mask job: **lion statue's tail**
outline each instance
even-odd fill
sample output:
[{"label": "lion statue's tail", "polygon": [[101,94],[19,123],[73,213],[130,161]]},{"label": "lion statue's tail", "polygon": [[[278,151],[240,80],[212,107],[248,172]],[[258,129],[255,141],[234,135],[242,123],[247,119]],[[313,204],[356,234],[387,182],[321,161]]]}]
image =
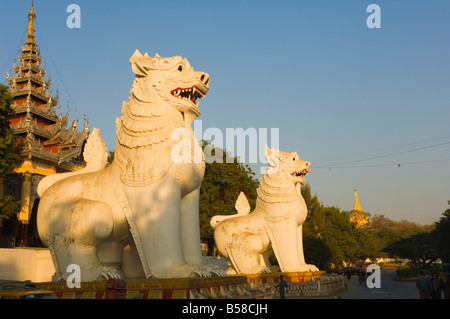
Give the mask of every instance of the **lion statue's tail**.
[{"label": "lion statue's tail", "polygon": [[238,214],[232,215],[217,215],[212,218],[210,222],[211,227],[214,229],[219,225],[222,221],[238,217],[246,215],[250,213],[251,208],[249,203],[248,200],[243,192],[241,192],[236,202],[235,209],[236,207],[237,213]]},{"label": "lion statue's tail", "polygon": [[86,142],[83,154],[86,164],[85,168],[74,172],[52,174],[42,179],[37,188],[37,192],[40,197],[44,194],[47,189],[57,182],[61,180],[71,176],[93,172],[103,169],[106,165],[108,155],[107,154],[107,150],[104,142],[100,136],[99,129],[94,128],[92,132],[89,136]]}]

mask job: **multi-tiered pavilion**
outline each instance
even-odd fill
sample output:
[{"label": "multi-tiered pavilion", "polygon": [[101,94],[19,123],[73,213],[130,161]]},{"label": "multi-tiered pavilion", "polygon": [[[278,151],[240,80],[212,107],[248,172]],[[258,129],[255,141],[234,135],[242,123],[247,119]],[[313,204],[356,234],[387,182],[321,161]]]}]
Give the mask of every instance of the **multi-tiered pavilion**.
[{"label": "multi-tiered pavilion", "polygon": [[42,66],[39,47],[35,39],[35,12],[32,7],[29,13],[28,35],[26,41],[20,51],[18,58],[18,64],[14,63],[13,67],[14,75],[7,74],[7,82],[14,100],[12,106],[15,112],[15,116],[9,119],[12,130],[17,137],[17,144],[23,158],[23,163],[8,174],[3,181],[3,195],[11,195],[21,202],[20,209],[16,218],[14,217],[7,221],[8,227],[3,227],[3,234],[8,231],[16,236],[16,244],[24,246],[33,244],[33,239],[38,238],[35,229],[35,217],[39,200],[36,190],[38,184],[42,178],[50,174],[78,170],[84,166],[83,151],[84,144],[89,134],[87,123],[79,130],[75,120],[68,128],[69,109],[64,116],[56,113],[55,108],[60,108],[59,101],[59,93],[53,96],[50,88],[51,78],[45,79],[46,68]]}]

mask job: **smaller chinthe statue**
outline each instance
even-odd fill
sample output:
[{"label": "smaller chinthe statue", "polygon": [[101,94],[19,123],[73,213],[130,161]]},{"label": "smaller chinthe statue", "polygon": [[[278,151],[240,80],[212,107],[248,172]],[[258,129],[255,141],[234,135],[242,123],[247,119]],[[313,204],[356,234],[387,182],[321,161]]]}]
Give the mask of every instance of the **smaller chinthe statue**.
[{"label": "smaller chinthe statue", "polygon": [[250,274],[271,272],[269,258],[274,253],[282,272],[293,272],[318,271],[317,267],[306,263],[304,257],[302,231],[302,226],[307,216],[307,207],[301,193],[301,186],[305,183],[304,176],[308,174],[310,167],[310,163],[299,159],[298,154],[271,149],[266,146],[265,155],[269,165],[261,180],[257,193],[256,206],[253,213],[243,192],[241,193],[236,203],[237,215],[214,216],[211,220],[211,225],[215,230],[214,235],[216,246],[221,254],[228,259],[230,267],[226,274]]}]

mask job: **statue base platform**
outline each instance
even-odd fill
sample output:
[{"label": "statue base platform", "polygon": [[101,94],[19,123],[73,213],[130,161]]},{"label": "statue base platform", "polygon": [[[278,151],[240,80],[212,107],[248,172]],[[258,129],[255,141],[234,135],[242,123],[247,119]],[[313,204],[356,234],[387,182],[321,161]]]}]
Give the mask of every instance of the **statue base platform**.
[{"label": "statue base platform", "polygon": [[69,288],[65,282],[55,283],[40,283],[39,286],[43,289],[54,291],[60,299],[253,299],[272,298],[274,291],[273,286],[264,284],[258,285],[248,283],[247,276],[233,276],[229,277],[195,278],[159,279],[125,280],[113,280],[85,283],[81,283],[80,288]]},{"label": "statue base platform", "polygon": [[343,276],[339,275],[327,275],[325,271],[306,272],[277,272],[261,274],[246,274],[247,281],[251,287],[270,286],[274,288],[274,294],[273,298],[279,298],[279,289],[276,287],[280,280],[280,275],[282,275],[288,284],[289,287],[286,293],[286,298],[312,298],[333,297],[345,291],[345,284]]}]

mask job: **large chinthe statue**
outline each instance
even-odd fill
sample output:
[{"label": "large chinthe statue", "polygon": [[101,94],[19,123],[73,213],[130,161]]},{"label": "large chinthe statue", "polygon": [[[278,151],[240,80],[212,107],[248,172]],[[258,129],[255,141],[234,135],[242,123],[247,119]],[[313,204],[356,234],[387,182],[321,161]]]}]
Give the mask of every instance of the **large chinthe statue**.
[{"label": "large chinthe statue", "polygon": [[[177,56],[168,58],[144,56],[136,50],[130,61],[135,78],[128,101],[123,103],[122,116],[116,120],[117,136],[115,159],[111,165],[106,166],[107,152],[97,130],[93,131],[85,147],[86,168],[79,172],[52,175],[43,179],[38,188],[41,199],[37,216],[38,233],[51,252],[57,276],[61,281],[68,278],[67,267],[72,264],[79,265],[81,272],[81,282],[87,282],[112,278],[166,278],[225,275],[218,266],[203,264],[200,242],[199,217],[199,191],[205,169],[202,151],[191,128],[192,121],[200,115],[197,101],[205,96],[209,88],[209,77],[207,73],[195,72],[187,60]],[[187,132],[188,142],[180,143],[172,134],[178,130]],[[181,152],[173,152],[174,146],[181,148]]]},{"label": "large chinthe statue", "polygon": [[257,198],[255,210],[250,213],[250,206],[244,194],[240,195],[236,203],[237,215],[214,216],[211,220],[211,225],[215,230],[214,235],[216,246],[221,254],[227,258],[231,267],[227,270],[227,274],[254,274],[271,272],[269,257],[274,254],[282,272],[295,272],[318,271],[316,266],[305,263],[303,248],[302,226],[307,216],[307,208],[301,193],[301,185],[305,183],[304,177],[309,171],[310,163],[299,159],[298,154],[271,150],[266,145],[265,155],[270,165],[262,177],[257,192]]}]

